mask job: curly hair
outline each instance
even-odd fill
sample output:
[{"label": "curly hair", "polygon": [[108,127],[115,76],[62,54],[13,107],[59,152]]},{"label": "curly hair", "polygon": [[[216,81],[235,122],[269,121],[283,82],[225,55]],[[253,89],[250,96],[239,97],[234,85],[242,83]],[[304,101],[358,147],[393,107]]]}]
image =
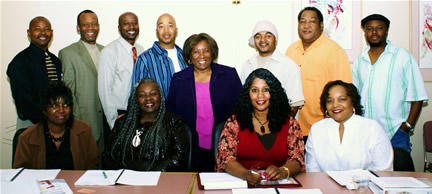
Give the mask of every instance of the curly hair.
[{"label": "curly hair", "polygon": [[363,114],[363,107],[360,103],[361,101],[361,97],[358,92],[357,88],[351,83],[347,83],[340,80],[336,80],[334,81],[328,82],[325,86],[322,93],[320,97],[320,103],[321,109],[324,115],[325,115],[326,110],[327,112],[326,105],[327,99],[329,95],[329,90],[333,87],[338,85],[344,87],[346,91],[347,95],[351,99],[351,103],[353,106],[355,110],[355,114],[362,116]]},{"label": "curly hair", "polygon": [[191,58],[193,48],[201,41],[203,40],[207,42],[210,48],[211,52],[212,62],[214,62],[218,57],[218,53],[219,49],[216,41],[211,36],[206,33],[201,33],[199,34],[194,34],[187,38],[184,44],[182,53],[184,60],[187,64],[192,65]]},{"label": "curly hair", "polygon": [[61,99],[70,107],[70,113],[69,118],[65,123],[68,128],[72,128],[72,126],[74,119],[73,110],[73,106],[74,106],[72,93],[70,89],[61,81],[50,81],[47,88],[46,89],[41,91],[40,96],[40,102],[42,107],[41,120],[42,123],[46,128],[47,124],[46,112],[48,108],[48,107],[57,102]]},{"label": "curly hair", "polygon": [[139,107],[137,100],[137,91],[140,85],[144,83],[154,83],[158,88],[160,96],[160,105],[157,117],[150,127],[143,135],[143,141],[139,148],[138,160],[142,160],[144,159],[152,161],[151,165],[147,166],[150,168],[154,166],[154,162],[164,153],[160,153],[160,150],[166,150],[168,149],[166,141],[167,128],[165,120],[165,101],[163,92],[157,82],[150,78],[143,78],[134,87],[133,91],[128,101],[127,113],[124,115],[125,119],[123,123],[121,123],[120,129],[118,134],[115,138],[111,153],[112,158],[116,159],[125,169],[127,166],[126,161],[134,159],[132,140],[136,133],[136,130],[141,127],[140,120],[142,112]]},{"label": "curly hair", "polygon": [[288,102],[288,98],[278,79],[269,71],[267,69],[259,68],[249,74],[242,88],[239,99],[237,103],[234,108],[233,112],[236,116],[237,120],[240,124],[241,130],[248,129],[251,131],[254,131],[252,120],[252,115],[254,108],[250,99],[249,92],[251,86],[254,80],[258,78],[265,80],[268,85],[270,89],[270,100],[269,112],[267,118],[269,121],[269,128],[272,133],[277,132],[281,130],[282,125],[286,123],[286,119],[290,117],[291,112],[291,108]]}]

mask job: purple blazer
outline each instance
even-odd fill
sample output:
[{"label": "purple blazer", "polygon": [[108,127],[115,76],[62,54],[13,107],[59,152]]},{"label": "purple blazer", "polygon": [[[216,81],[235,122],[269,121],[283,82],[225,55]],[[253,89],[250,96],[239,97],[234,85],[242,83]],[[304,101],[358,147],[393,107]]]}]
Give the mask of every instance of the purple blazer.
[{"label": "purple blazer", "polygon": [[[242,88],[241,82],[235,68],[222,65],[213,62],[211,65],[212,72],[210,80],[210,94],[214,117],[214,123],[221,122],[226,122],[227,118],[231,116],[234,105],[236,104]],[[188,68],[176,73],[172,77],[168,96],[166,100],[166,111],[175,113],[181,116],[186,123],[195,128],[196,122],[196,101],[195,88],[194,73],[193,75],[194,67],[190,65]]]}]

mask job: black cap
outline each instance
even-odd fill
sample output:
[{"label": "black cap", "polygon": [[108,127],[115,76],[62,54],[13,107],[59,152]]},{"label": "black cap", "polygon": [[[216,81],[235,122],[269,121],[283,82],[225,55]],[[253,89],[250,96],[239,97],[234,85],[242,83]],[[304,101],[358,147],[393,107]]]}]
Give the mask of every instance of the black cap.
[{"label": "black cap", "polygon": [[363,28],[364,28],[367,22],[373,20],[379,20],[384,22],[385,23],[386,23],[388,29],[390,25],[390,21],[384,16],[379,14],[373,14],[371,15],[370,15],[361,20],[361,24]]}]

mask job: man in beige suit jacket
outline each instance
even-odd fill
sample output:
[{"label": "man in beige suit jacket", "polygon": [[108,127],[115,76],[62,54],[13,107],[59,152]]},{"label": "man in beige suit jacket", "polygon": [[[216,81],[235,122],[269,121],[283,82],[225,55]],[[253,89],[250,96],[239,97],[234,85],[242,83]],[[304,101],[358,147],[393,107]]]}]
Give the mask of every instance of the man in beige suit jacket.
[{"label": "man in beige suit jacket", "polygon": [[99,32],[99,25],[97,16],[92,10],[84,10],[77,16],[77,30],[81,37],[79,41],[64,48],[59,52],[59,57],[63,65],[62,68],[64,75],[64,82],[72,91],[74,99],[74,114],[75,118],[82,120],[90,124],[95,141],[97,142],[99,153],[103,151],[104,144],[103,115],[102,107],[99,99],[97,86],[98,82],[97,76],[98,76],[97,68],[99,52],[102,50],[103,46],[96,43],[97,36]]}]

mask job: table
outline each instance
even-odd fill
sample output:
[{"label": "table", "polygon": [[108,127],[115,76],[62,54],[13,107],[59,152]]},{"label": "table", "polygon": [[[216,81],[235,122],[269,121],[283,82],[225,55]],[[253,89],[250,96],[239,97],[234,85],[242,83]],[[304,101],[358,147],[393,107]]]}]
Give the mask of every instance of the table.
[{"label": "table", "polygon": [[[72,191],[79,194],[79,189],[90,189],[96,191],[93,193],[104,193],[108,194],[113,193],[131,194],[140,193],[148,193],[152,194],[154,193],[175,194],[179,193],[183,194],[187,193],[196,194],[232,194],[231,190],[215,190],[213,191],[199,190],[197,183],[197,173],[181,173],[167,172],[161,173],[161,175],[157,186],[130,186],[126,185],[104,186],[74,186],[75,181],[78,180],[85,171],[61,171],[56,178],[61,179],[65,179]],[[312,172],[308,173],[301,173],[295,176],[295,177],[303,186],[295,189],[319,188],[324,194],[331,193],[352,194],[356,191],[350,191],[336,183],[324,172]],[[408,176],[418,178],[427,178],[432,181],[432,173],[401,172],[375,172],[380,176],[399,176],[404,177]],[[369,189],[368,193],[373,193]]]}]

